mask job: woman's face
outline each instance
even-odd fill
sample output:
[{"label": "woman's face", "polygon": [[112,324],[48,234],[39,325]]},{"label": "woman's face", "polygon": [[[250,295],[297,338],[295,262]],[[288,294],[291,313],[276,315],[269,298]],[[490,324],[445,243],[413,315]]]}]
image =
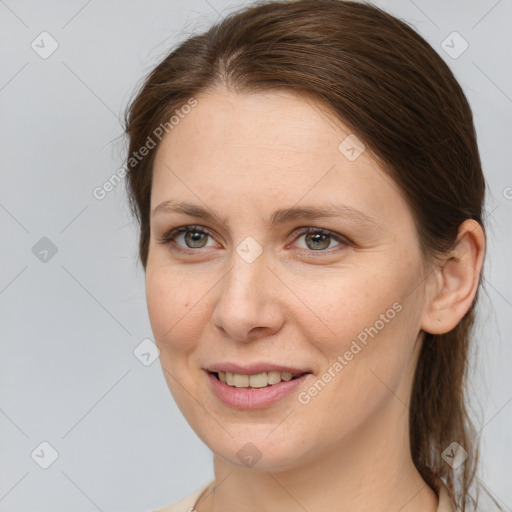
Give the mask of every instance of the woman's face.
[{"label": "woman's face", "polygon": [[[396,184],[379,169],[368,150],[356,145],[347,128],[315,104],[286,91],[240,95],[222,90],[196,96],[197,104],[163,139],[155,160],[151,199],[151,234],[145,281],[149,316],[167,383],[182,413],[201,439],[221,458],[240,467],[249,465],[247,455],[253,455],[263,470],[281,470],[311,461],[335,450],[361,449],[371,438],[389,441],[407,434],[407,404],[419,347],[419,335],[426,306],[424,271],[412,215]],[[229,386],[207,371],[239,370]],[[191,225],[165,244],[158,242],[172,229]],[[303,377],[287,382],[280,368],[295,370]],[[263,374],[253,378],[244,375],[268,373],[280,383],[269,385]],[[181,213],[170,207],[183,203]],[[314,209],[329,210],[320,216]],[[204,218],[202,211],[215,214]]]}]

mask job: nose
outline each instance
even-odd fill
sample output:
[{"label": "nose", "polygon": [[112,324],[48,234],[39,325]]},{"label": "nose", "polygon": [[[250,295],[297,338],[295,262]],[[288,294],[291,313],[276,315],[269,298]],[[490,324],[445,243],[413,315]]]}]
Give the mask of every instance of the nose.
[{"label": "nose", "polygon": [[269,267],[264,254],[260,255],[255,261],[247,262],[234,251],[231,268],[224,277],[218,288],[218,296],[213,315],[214,324],[225,336],[238,341],[247,342],[276,333],[281,329],[286,317],[283,300],[284,296],[283,284],[276,276],[274,271]]}]

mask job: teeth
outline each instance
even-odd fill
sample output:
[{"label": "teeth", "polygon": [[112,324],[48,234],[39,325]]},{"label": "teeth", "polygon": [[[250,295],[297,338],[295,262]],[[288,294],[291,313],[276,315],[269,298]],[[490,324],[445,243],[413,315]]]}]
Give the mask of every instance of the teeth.
[{"label": "teeth", "polygon": [[249,378],[249,386],[253,388],[260,388],[265,387],[268,385],[267,374],[265,373],[258,373],[260,374],[251,375]]},{"label": "teeth", "polygon": [[235,387],[248,387],[249,385],[249,380],[250,380],[248,375],[238,374],[234,374],[233,378]]},{"label": "teeth", "polygon": [[271,371],[250,375],[240,374],[228,372],[218,372],[218,376],[221,381],[232,387],[245,388],[249,387],[254,388],[262,388],[271,385],[279,384],[282,381],[289,381],[300,376],[287,372]]},{"label": "teeth", "polygon": [[281,382],[281,372],[276,371],[272,371],[267,373],[268,384],[272,385]]}]

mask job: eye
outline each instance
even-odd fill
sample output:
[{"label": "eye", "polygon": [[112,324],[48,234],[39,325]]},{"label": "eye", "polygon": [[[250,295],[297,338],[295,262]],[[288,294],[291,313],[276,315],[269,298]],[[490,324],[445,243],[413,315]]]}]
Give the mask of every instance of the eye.
[{"label": "eye", "polygon": [[300,236],[296,240],[304,237],[305,249],[310,251],[323,252],[327,249],[334,248],[330,246],[333,240],[339,245],[335,246],[335,247],[343,245],[346,246],[350,244],[350,241],[341,235],[322,228],[307,227],[301,229],[297,234]]},{"label": "eye", "polygon": [[182,237],[186,245],[176,244],[180,247],[186,249],[200,249],[207,246],[207,238],[212,236],[205,229],[199,226],[191,225],[186,226],[182,226],[171,230],[162,237],[158,239],[158,243],[170,245],[172,241],[174,244],[180,238]]},{"label": "eye", "polygon": [[[188,225],[172,229],[157,240],[158,242],[165,245],[175,244],[179,249],[200,249],[213,246],[208,244],[208,237],[211,238],[214,246],[213,238],[207,230],[200,226],[194,225]],[[304,246],[298,248],[311,252],[327,252],[326,249],[332,249],[331,245],[333,240],[338,244],[334,247],[351,245],[351,241],[342,235],[322,228],[308,227],[304,227],[295,232],[295,242],[304,236]],[[176,242],[183,237],[184,244]]]}]

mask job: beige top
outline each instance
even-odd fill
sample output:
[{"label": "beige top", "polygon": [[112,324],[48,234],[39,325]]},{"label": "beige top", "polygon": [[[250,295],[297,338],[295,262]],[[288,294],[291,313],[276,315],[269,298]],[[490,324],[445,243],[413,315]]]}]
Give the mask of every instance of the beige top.
[{"label": "beige top", "polygon": [[[213,487],[215,481],[213,479],[212,481],[188,495],[181,500],[171,505],[154,511],[152,512],[194,512],[196,504],[201,495],[207,491],[210,486]],[[450,502],[448,492],[445,486],[441,484],[439,495],[439,504],[436,512],[454,512]]]}]

